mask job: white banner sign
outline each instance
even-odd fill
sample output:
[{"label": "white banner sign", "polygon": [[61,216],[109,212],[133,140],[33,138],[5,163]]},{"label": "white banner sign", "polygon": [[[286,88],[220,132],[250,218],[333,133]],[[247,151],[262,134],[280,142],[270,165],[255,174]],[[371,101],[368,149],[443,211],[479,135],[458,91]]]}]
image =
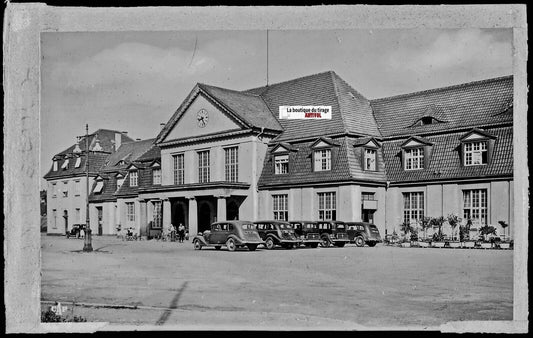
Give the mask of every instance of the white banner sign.
[{"label": "white banner sign", "polygon": [[279,118],[282,119],[332,119],[332,110],[331,106],[279,106]]}]

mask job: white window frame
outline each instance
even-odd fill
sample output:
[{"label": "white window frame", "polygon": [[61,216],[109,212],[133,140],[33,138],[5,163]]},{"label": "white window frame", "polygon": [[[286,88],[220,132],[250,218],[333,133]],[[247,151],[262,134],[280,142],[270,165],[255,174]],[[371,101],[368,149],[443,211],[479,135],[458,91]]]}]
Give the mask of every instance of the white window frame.
[{"label": "white window frame", "polygon": [[93,191],[93,193],[98,194],[100,194],[102,192],[103,188],[104,182],[103,180],[99,180],[96,185]]},{"label": "white window frame", "polygon": [[53,171],[58,171],[58,162],[59,161],[55,160],[53,162]]},{"label": "white window frame", "polygon": [[184,155],[182,152],[181,154],[177,154],[173,155],[173,169],[174,185],[180,185],[184,184],[184,176],[185,170]]},{"label": "white window frame", "polygon": [[320,149],[314,150],[314,171],[326,171],[331,170],[331,151],[330,147],[325,149]]},{"label": "white window frame", "polygon": [[161,229],[162,227],[163,212],[162,211],[163,205],[162,201],[153,201],[153,219],[152,228],[157,229]]},{"label": "white window frame", "polygon": [[480,226],[487,224],[488,218],[488,194],[487,189],[464,189],[463,192],[463,218],[466,220],[470,218],[473,224],[476,224]]},{"label": "white window frame", "polygon": [[272,195],[272,207],[274,220],[279,220],[288,221],[288,195],[286,194],[275,194],[277,195]]},{"label": "white window frame", "polygon": [[464,152],[464,165],[467,166],[485,165],[488,164],[488,141],[476,141],[474,142],[465,142],[463,146]]},{"label": "white window frame", "polygon": [[276,175],[289,173],[289,154],[286,154],[282,155],[277,155],[274,157],[275,165],[275,173]]},{"label": "white window frame", "polygon": [[74,195],[76,196],[80,196],[81,194],[81,181],[79,180],[75,180],[74,183]]},{"label": "white window frame", "polygon": [[67,198],[68,196],[68,181],[63,181],[63,187],[62,194],[63,196],[61,197]]},{"label": "white window frame", "polygon": [[77,157],[76,160],[75,164],[75,168],[79,168],[81,165],[81,157]]},{"label": "white window frame", "polygon": [[137,170],[129,171],[130,187],[134,187],[138,186],[138,172]]},{"label": "white window frame", "polygon": [[404,170],[419,170],[424,169],[424,151],[423,147],[412,148],[404,149]]},{"label": "white window frame", "polygon": [[66,170],[68,169],[69,160],[70,159],[66,158],[61,167],[61,169]]},{"label": "white window frame", "polygon": [[225,181],[230,182],[238,182],[238,149],[237,145],[232,147],[224,148],[225,174]]},{"label": "white window frame", "polygon": [[125,202],[126,210],[126,221],[129,222],[135,222],[135,203],[133,202]]},{"label": "white window frame", "polygon": [[336,220],[336,192],[321,192],[317,193],[318,199],[318,220],[323,221]]},{"label": "white window frame", "polygon": [[152,170],[153,184],[161,184],[161,168],[159,167],[154,167]]},{"label": "white window frame", "polygon": [[57,185],[56,183],[52,183],[52,189],[51,187],[52,193],[52,198],[56,198],[57,196]]},{"label": "white window frame", "polygon": [[404,202],[403,213],[403,220],[409,224],[413,224],[419,221],[424,217],[425,213],[425,199],[424,192],[416,191],[418,192],[404,192],[403,195]]},{"label": "white window frame", "polygon": [[117,177],[116,182],[117,182],[117,186],[116,191],[118,191],[121,187],[123,184],[125,180],[125,177]]},{"label": "white window frame", "polygon": [[364,148],[364,170],[369,171],[376,171],[377,169],[376,163],[377,155],[377,150],[375,149],[368,148]]},{"label": "white window frame", "polygon": [[197,152],[198,156],[198,182],[201,183],[206,183],[210,182],[210,151],[208,150],[202,150],[204,151],[199,151]]}]

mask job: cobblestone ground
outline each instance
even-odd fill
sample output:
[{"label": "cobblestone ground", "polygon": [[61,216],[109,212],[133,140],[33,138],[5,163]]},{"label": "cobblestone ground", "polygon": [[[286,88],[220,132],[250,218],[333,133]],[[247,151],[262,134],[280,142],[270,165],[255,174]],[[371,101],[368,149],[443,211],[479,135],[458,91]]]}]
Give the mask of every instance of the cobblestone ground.
[{"label": "cobblestone ground", "polygon": [[450,321],[479,320],[512,320],[513,274],[512,250],[405,248],[382,246],[360,248],[350,245],[343,248],[285,249],[230,252],[205,248],[200,251],[194,251],[191,242],[123,241],[114,237],[93,237],[93,253],[82,253],[83,240],[52,236],[42,236],[42,303],[43,309],[55,300],[67,305],[70,315],[81,315],[92,321],[139,325],[176,325],[180,328],[198,328],[287,329],[300,328],[349,329],[395,327],[436,327]]}]

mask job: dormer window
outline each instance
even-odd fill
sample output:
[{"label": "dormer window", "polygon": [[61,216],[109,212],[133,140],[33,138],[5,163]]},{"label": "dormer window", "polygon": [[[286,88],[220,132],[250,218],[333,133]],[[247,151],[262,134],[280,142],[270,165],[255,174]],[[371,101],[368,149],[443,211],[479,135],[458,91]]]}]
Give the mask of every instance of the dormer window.
[{"label": "dormer window", "polygon": [[55,160],[53,162],[53,171],[57,171],[58,169],[58,162],[59,161]]},{"label": "dormer window", "polygon": [[404,153],[405,157],[404,162],[404,169],[407,170],[414,170],[423,169],[424,167],[424,149],[421,147],[417,148],[404,149]]},{"label": "dormer window", "polygon": [[315,150],[314,153],[314,171],[324,171],[331,170],[331,149],[321,149],[319,150]]},{"label": "dormer window", "polygon": [[117,192],[123,184],[124,182],[124,177],[121,175],[117,175],[116,180],[117,178]]},{"label": "dormer window", "polygon": [[287,154],[285,155],[279,155],[275,156],[275,161],[274,159],[275,165],[275,174],[287,174],[289,171],[289,155]]},{"label": "dormer window", "polygon": [[434,120],[433,117],[427,116],[423,117],[420,121],[420,125],[427,125],[432,124]]},{"label": "dormer window", "polygon": [[131,171],[129,175],[130,175],[130,186],[133,187],[138,185],[138,172],[136,171]]},{"label": "dormer window", "polygon": [[93,191],[95,194],[99,194],[101,193],[103,189],[104,181],[102,180],[97,180],[97,183]]},{"label": "dormer window", "polygon": [[464,165],[467,166],[479,165],[483,165],[488,163],[487,141],[481,141],[479,142],[469,142],[464,144]]},{"label": "dormer window", "polygon": [[155,167],[152,169],[153,179],[153,184],[161,184],[161,168],[157,167]]},{"label": "dormer window", "polygon": [[485,165],[489,164],[494,147],[496,137],[484,131],[475,128],[459,139],[462,141],[462,161],[464,166],[468,166]]},{"label": "dormer window", "polygon": [[61,167],[64,171],[65,170],[68,169],[69,159],[67,158],[63,163]]},{"label": "dormer window", "polygon": [[76,160],[75,164],[75,168],[79,168],[81,164],[81,157],[77,157]]},{"label": "dormer window", "polygon": [[364,163],[365,163],[364,168],[366,170],[375,171],[376,169],[376,150],[367,148],[366,150],[365,148]]}]

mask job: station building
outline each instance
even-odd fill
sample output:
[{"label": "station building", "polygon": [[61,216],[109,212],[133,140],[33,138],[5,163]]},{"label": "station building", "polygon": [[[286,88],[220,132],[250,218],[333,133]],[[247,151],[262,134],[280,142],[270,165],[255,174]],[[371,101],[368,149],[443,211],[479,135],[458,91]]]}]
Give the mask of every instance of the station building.
[{"label": "station building", "polygon": [[[499,228],[499,220],[510,224],[506,234],[513,234],[513,77],[507,76],[369,101],[334,72],[329,71],[263,87],[239,91],[202,84],[196,85],[154,139],[133,143],[140,147],[137,157],[125,158],[122,167],[103,170],[92,186],[91,199],[91,226],[99,218],[96,209],[102,202],[96,195],[104,196],[106,182],[110,186],[117,211],[103,223],[115,220],[116,224],[103,227],[111,231],[118,225],[134,224],[141,235],[155,235],[164,225],[184,223],[191,234],[205,230],[213,220],[252,219],[369,221],[376,224],[382,234],[397,232],[404,221],[415,225],[423,216],[439,217],[454,214],[473,221],[474,227],[489,224]],[[332,106],[332,119],[279,119],[279,106]],[[118,191],[112,180],[124,180]],[[122,155],[115,154],[115,162]]]}]

